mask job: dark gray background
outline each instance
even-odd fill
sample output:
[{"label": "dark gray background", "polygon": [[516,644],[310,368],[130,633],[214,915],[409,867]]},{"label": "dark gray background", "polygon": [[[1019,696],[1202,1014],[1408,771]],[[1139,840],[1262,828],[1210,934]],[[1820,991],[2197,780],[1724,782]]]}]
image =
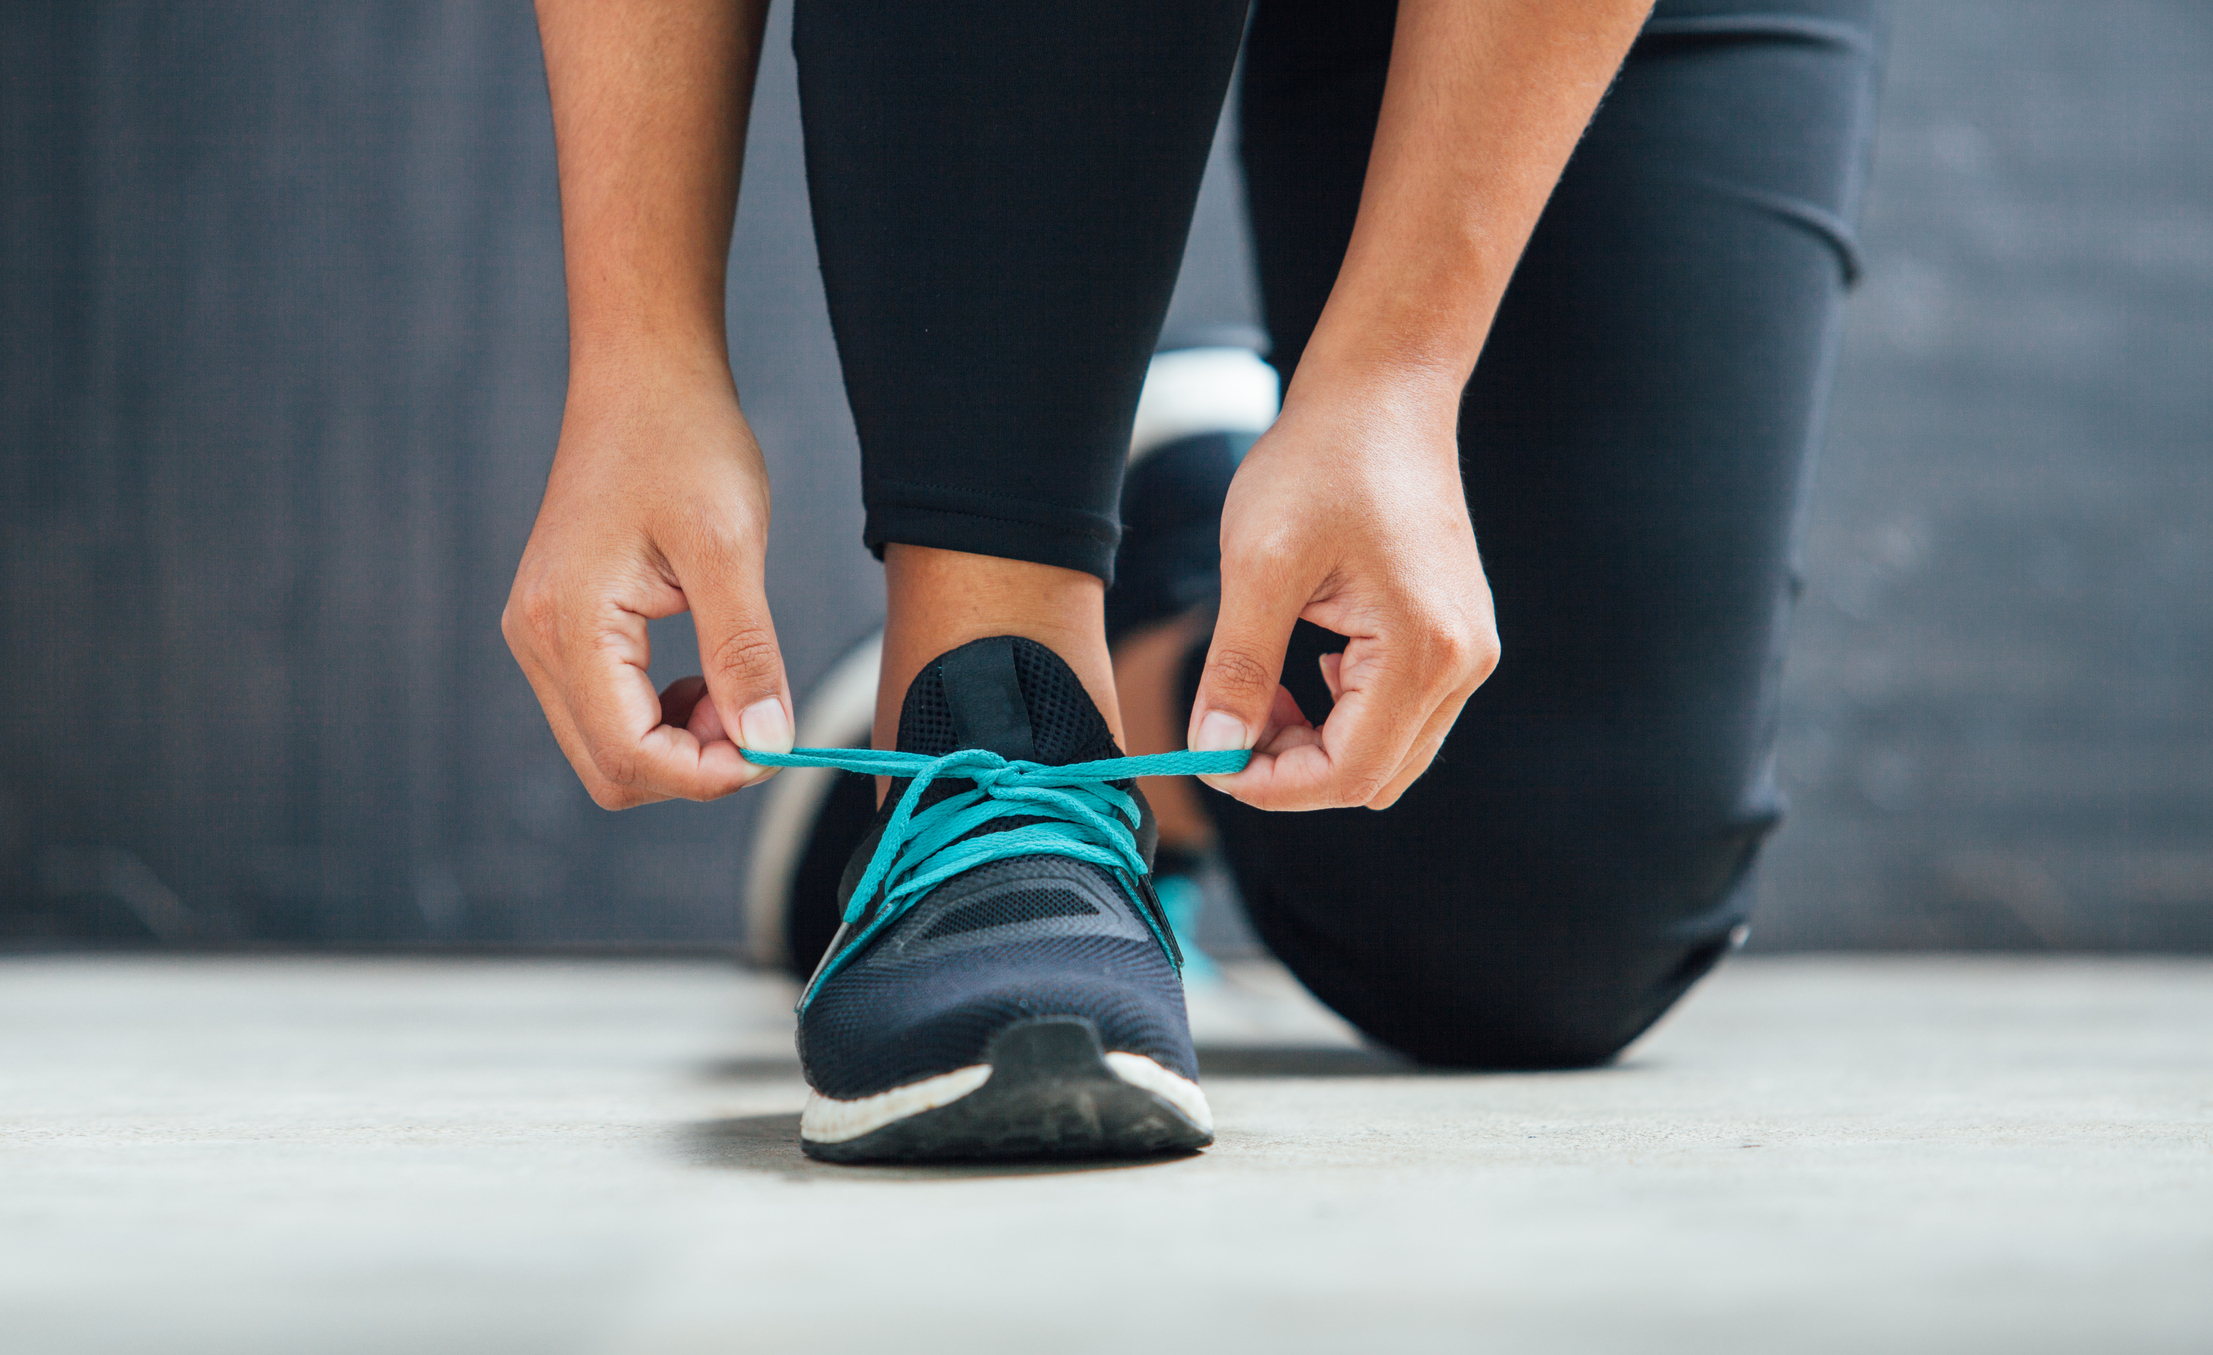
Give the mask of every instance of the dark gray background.
[{"label": "dark gray background", "polygon": [[[607,815],[592,807],[562,762],[495,627],[558,429],[565,337],[549,121],[529,8],[519,2],[11,5],[0,17],[0,935],[376,943],[722,943],[731,941],[751,808],[746,799]],[[1960,0],[1902,7],[1866,228],[1867,254],[1807,538],[1811,583],[1792,660],[1783,769],[1798,809],[1769,856],[1759,946],[2213,947],[2213,432],[2212,9],[2191,0],[2096,5]],[[772,461],[778,503],[769,577],[792,675],[803,686],[879,618],[878,570],[860,548],[855,461],[807,227],[783,12],[778,12],[750,149],[730,304],[739,387]],[[1218,153],[1177,309],[1188,320],[1251,315],[1235,181]],[[682,622],[657,627],[657,677],[694,668]]]}]

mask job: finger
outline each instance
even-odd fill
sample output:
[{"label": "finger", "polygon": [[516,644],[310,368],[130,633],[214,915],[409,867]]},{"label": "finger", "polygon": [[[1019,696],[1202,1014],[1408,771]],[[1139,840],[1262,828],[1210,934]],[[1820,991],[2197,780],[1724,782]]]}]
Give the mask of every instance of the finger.
[{"label": "finger", "polygon": [[1320,670],[1333,702],[1342,696],[1341,672],[1343,656],[1342,651],[1332,651],[1320,655],[1318,659]]},{"label": "finger", "polygon": [[559,745],[594,803],[605,809],[616,810],[663,802],[676,798],[675,794],[647,786],[618,784],[602,773],[588,743],[574,721],[564,711],[549,716],[548,722]]},{"label": "finger", "polygon": [[612,603],[602,603],[595,614],[576,624],[562,651],[570,657],[565,705],[596,778],[585,776],[587,787],[605,808],[624,808],[662,798],[712,800],[747,785],[760,770],[745,762],[728,742],[705,745],[684,729],[663,722],[662,703],[647,674],[650,651],[645,616]]},{"label": "finger", "polygon": [[1253,807],[1271,810],[1302,810],[1362,805],[1384,793],[1450,688],[1440,689],[1435,668],[1406,653],[1412,646],[1371,637],[1355,637],[1334,666],[1336,703],[1314,740],[1290,742],[1279,748],[1264,744],[1243,774],[1222,780],[1221,788]]},{"label": "finger", "polygon": [[[688,732],[706,751],[717,742],[736,746],[732,733],[728,730],[712,697],[708,694],[705,679],[696,675],[678,679],[661,693],[662,723]],[[776,768],[762,768],[750,763],[752,784],[775,774]]]},{"label": "finger", "polygon": [[[783,661],[764,592],[759,544],[748,540],[745,531],[720,523],[698,527],[666,553],[693,615],[713,724],[701,720],[700,730],[711,729],[717,737],[705,747],[789,753],[794,743],[794,722]],[[751,780],[763,779],[774,770],[747,764]]]},{"label": "finger", "polygon": [[1440,704],[1431,716],[1413,750],[1381,794],[1369,802],[1368,807],[1375,809],[1389,808],[1431,766],[1468,702],[1497,668],[1501,651],[1495,632],[1489,629],[1487,623],[1479,629],[1468,651],[1469,668],[1461,688]]},{"label": "finger", "polygon": [[[704,744],[720,741],[736,742],[727,728],[711,696],[702,696],[684,727]],[[704,678],[699,680],[704,693]]]},{"label": "finger", "polygon": [[592,799],[603,808],[618,809],[669,799],[669,795],[641,789],[620,787],[602,774],[587,742],[568,710],[566,685],[554,679],[544,665],[525,657],[522,665],[560,749]]},{"label": "finger", "polygon": [[1305,716],[1288,690],[1279,686],[1261,739],[1246,770],[1234,775],[1201,775],[1199,780],[1242,799],[1238,788],[1253,771],[1253,764],[1268,761],[1293,749],[1319,745],[1320,734]]},{"label": "finger", "polygon": [[[701,695],[683,727],[705,748],[719,742],[736,746],[735,741],[711,695],[705,694],[704,678],[692,678],[683,680],[700,684]],[[748,763],[753,768],[751,784],[756,784],[776,774],[779,769]]]},{"label": "finger", "polygon": [[501,619],[502,633],[539,702],[557,743],[593,800],[603,808],[618,809],[669,797],[640,788],[619,786],[602,774],[589,742],[570,712],[570,685],[552,666],[562,652],[565,628],[563,613],[555,601],[559,593],[552,588],[529,586],[520,578]]},{"label": "finger", "polygon": [[1387,809],[1431,767],[1455,726],[1465,703],[1456,699],[1444,703],[1432,715],[1406,757],[1382,792],[1368,803],[1370,809]]},{"label": "finger", "polygon": [[618,809],[662,801],[670,797],[655,793],[618,787],[601,774],[581,733],[562,704],[547,704],[542,694],[541,703],[545,709],[549,727],[559,747],[594,803],[605,809]]},{"label": "finger", "polygon": [[[1219,787],[1246,804],[1272,811],[1298,811],[1361,805],[1381,792],[1400,763],[1416,729],[1409,729],[1402,739],[1379,745],[1375,736],[1374,693],[1348,689],[1327,723],[1301,737],[1275,739],[1260,745],[1244,772],[1218,781]],[[1358,740],[1347,740],[1346,730],[1353,727],[1356,714],[1361,717]]]},{"label": "finger", "polygon": [[1226,551],[1221,574],[1223,591],[1212,638],[1192,711],[1188,746],[1199,752],[1257,748],[1266,741],[1278,709],[1281,672],[1291,631],[1312,594],[1313,582],[1294,566],[1294,556],[1280,549],[1265,547]]},{"label": "finger", "polygon": [[1402,763],[1382,792],[1368,802],[1366,807],[1377,810],[1390,808],[1415,781],[1429,769],[1457,721],[1467,698],[1462,696],[1442,704],[1430,717],[1408,756]]}]

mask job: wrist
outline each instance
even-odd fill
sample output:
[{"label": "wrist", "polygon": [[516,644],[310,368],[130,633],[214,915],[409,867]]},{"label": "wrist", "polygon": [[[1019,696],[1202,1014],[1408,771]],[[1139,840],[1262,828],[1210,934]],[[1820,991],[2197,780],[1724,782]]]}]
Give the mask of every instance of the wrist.
[{"label": "wrist", "polygon": [[726,346],[721,335],[602,331],[572,337],[569,368],[569,398],[571,402],[648,398],[664,400],[688,391],[734,395],[734,385]]},{"label": "wrist", "polygon": [[1488,327],[1489,315],[1471,315],[1464,299],[1455,304],[1382,303],[1371,291],[1339,287],[1301,355],[1291,386],[1388,400],[1393,404],[1456,408]]},{"label": "wrist", "polygon": [[1459,405],[1468,374],[1457,367],[1409,359],[1400,354],[1373,352],[1354,354],[1317,353],[1311,346],[1303,355],[1281,402],[1285,414],[1345,410],[1364,418],[1456,429]]}]

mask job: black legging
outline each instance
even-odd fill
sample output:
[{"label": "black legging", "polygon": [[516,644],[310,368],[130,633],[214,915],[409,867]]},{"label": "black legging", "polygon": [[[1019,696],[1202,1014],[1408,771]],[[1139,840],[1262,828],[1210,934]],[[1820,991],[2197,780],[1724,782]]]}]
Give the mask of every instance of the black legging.
[{"label": "black legging", "polygon": [[[1663,0],[1567,169],[1509,289],[1462,405],[1463,469],[1506,654],[1425,775],[1392,810],[1265,815],[1208,793],[1260,935],[1317,995],[1376,1038],[1427,1060],[1474,1066],[1572,1066],[1606,1059],[1648,1026],[1724,952],[1747,911],[1751,862],[1782,811],[1772,772],[1779,663],[1794,595],[1793,535],[1854,260],[1850,231],[1872,127],[1881,0]],[[798,1],[794,30],[819,250],[863,455],[868,537],[1113,573],[1118,488],[1136,396],[1173,284],[1212,129],[1245,21],[1245,0]],[[1242,148],[1267,322],[1287,374],[1312,330],[1349,238],[1390,53],[1390,0],[1257,0],[1247,45]],[[1284,677],[1312,719],[1329,709],[1315,657],[1343,641],[1302,623]]]}]

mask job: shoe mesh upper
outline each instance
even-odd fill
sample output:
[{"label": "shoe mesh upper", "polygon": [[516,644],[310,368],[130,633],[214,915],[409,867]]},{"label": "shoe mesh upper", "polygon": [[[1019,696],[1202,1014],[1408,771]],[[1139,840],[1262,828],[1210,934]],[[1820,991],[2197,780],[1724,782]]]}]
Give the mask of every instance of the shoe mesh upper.
[{"label": "shoe mesh upper", "polygon": [[1075,891],[1067,888],[1026,888],[997,893],[946,911],[918,936],[917,940],[930,940],[944,936],[1053,917],[1097,915],[1098,908]]}]

